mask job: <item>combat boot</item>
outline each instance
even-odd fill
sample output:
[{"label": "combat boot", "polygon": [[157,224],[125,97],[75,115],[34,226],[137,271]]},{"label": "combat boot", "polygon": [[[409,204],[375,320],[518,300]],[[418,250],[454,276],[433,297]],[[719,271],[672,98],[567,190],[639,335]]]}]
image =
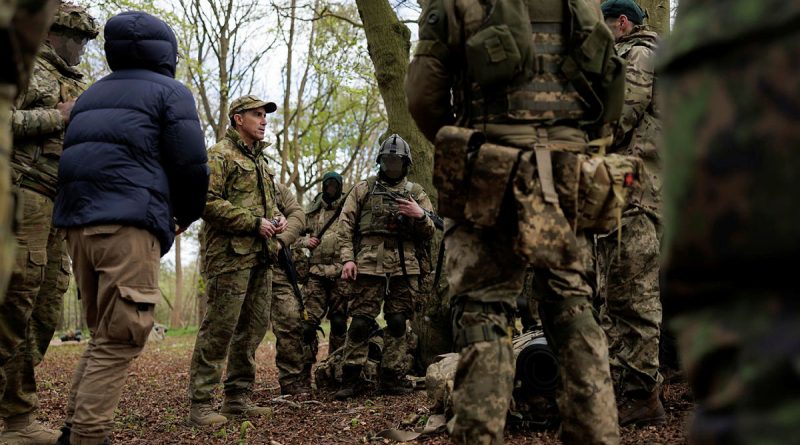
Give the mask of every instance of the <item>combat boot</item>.
[{"label": "combat boot", "polygon": [[346,400],[356,396],[363,392],[364,386],[361,377],[362,366],[354,365],[344,365],[342,371],[342,383],[340,388],[334,395],[335,400]]},{"label": "combat boot", "polygon": [[273,411],[270,407],[256,405],[251,403],[245,394],[238,394],[236,395],[226,395],[220,413],[229,418],[241,416],[242,417],[248,417],[271,416]]},{"label": "combat boot", "polygon": [[6,428],[0,435],[0,444],[15,445],[52,445],[59,439],[60,431],[47,428],[39,422],[33,420],[31,414],[24,414],[6,419]]},{"label": "combat boot", "polygon": [[411,393],[413,390],[411,382],[403,377],[399,377],[395,372],[387,370],[381,370],[380,376],[380,380],[378,389],[378,393],[382,395],[403,395]]},{"label": "combat boot", "polygon": [[657,425],[666,423],[666,416],[664,408],[659,396],[659,391],[657,390],[649,394],[637,397],[635,395],[623,397],[618,405],[619,426],[635,425],[639,426],[648,425]]},{"label": "combat boot", "polygon": [[215,411],[210,404],[204,403],[192,403],[190,410],[190,422],[196,426],[207,426],[220,425],[228,422],[228,418]]}]

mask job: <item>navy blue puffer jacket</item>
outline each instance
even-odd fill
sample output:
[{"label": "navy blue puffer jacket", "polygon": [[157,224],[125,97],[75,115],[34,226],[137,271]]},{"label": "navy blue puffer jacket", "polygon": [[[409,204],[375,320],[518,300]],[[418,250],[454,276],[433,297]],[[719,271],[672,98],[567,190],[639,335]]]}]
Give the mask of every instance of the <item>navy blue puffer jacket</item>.
[{"label": "navy blue puffer jacket", "polygon": [[54,209],[54,224],[63,228],[102,224],[120,224],[140,227],[153,233],[160,242],[162,255],[168,252],[174,240],[174,222],[184,228],[200,217],[205,204],[209,174],[204,140],[194,100],[189,90],[174,78],[177,60],[177,41],[170,27],[159,19],[143,12],[126,12],[110,18],[105,27],[105,50],[108,63],[113,73],[101,79],[80,96],[72,112],[64,143],[64,149],[59,168],[59,186]]}]

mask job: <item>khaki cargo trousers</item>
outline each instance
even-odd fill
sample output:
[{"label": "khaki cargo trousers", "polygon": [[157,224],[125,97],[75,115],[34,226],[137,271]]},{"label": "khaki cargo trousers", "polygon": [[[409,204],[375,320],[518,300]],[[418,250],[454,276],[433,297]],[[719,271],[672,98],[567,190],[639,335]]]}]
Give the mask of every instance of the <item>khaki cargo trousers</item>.
[{"label": "khaki cargo trousers", "polygon": [[67,408],[66,422],[72,424],[70,443],[74,445],[98,445],[112,431],[114,414],[119,401],[131,361],[141,352],[154,323],[154,306],[161,298],[158,283],[160,248],[158,240],[148,231],[134,227],[118,225],[99,225],[67,230],[68,247],[73,261],[73,268],[91,338],[74,372]]}]

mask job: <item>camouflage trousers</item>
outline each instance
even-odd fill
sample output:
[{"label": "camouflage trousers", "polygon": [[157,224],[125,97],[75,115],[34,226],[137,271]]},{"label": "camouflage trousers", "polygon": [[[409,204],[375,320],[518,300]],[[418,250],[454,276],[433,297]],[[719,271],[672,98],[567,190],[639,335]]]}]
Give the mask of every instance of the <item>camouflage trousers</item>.
[{"label": "camouflage trousers", "polygon": [[227,357],[226,377],[224,383],[225,395],[237,395],[251,392],[256,372],[255,352],[266,334],[269,324],[272,287],[272,269],[268,266],[260,264],[252,268],[218,275],[210,278],[207,285],[208,307],[197,336],[190,367],[189,396],[192,403],[211,403],[215,387],[220,383],[224,363]]},{"label": "camouflage trousers", "polygon": [[621,243],[617,242],[617,232],[598,239],[596,255],[599,283],[598,294],[601,304],[601,324],[608,338],[612,373],[619,394],[650,394],[662,383],[663,378],[659,372],[659,345],[662,317],[662,308],[659,289],[659,254],[660,244],[657,228],[651,218],[644,213],[623,218]]},{"label": "camouflage trousers", "polygon": [[690,443],[695,444],[776,444],[796,443],[800,435],[800,354],[800,309],[796,293],[782,294],[754,289],[750,292],[726,296],[724,303],[715,306],[684,313],[673,320],[670,325],[677,332],[681,359],[698,406],[690,432]]},{"label": "camouflage trousers", "polygon": [[[391,277],[359,274],[357,279],[353,285],[349,311],[354,320],[350,326],[343,350],[343,364],[362,367],[367,363],[369,349],[368,338],[363,341],[356,341],[353,337],[358,337],[353,331],[356,317],[373,320],[379,315],[383,306],[384,317],[388,318],[392,314],[402,314],[407,321],[413,318],[415,305],[413,295],[404,277],[395,275]],[[381,373],[391,375],[397,378],[403,377],[410,369],[407,330],[403,329],[402,335],[398,336],[392,335],[385,329],[384,342],[381,360]],[[417,283],[417,275],[409,275],[409,280]]]},{"label": "camouflage trousers", "polygon": [[286,275],[282,270],[275,269],[272,287],[271,320],[273,332],[276,338],[276,362],[280,387],[284,389],[292,385],[310,386],[311,357],[316,355],[316,345],[305,344],[303,337],[304,326],[302,312],[298,301]]},{"label": "camouflage trousers", "polygon": [[[453,393],[454,418],[449,431],[452,440],[458,444],[501,444],[508,408],[511,401],[515,368],[510,338],[507,332],[507,314],[512,311],[523,287],[525,261],[514,253],[513,230],[503,230],[504,225],[517,224],[506,216],[495,228],[483,230],[464,223],[448,228],[446,238],[448,279],[455,305],[454,334],[461,353]],[[539,305],[539,312],[548,341],[556,352],[561,365],[562,389],[557,399],[562,419],[562,436],[564,443],[618,444],[619,438],[615,401],[610,374],[606,339],[596,320],[590,300],[592,292],[586,272],[580,270],[535,268],[535,295]],[[585,264],[590,264],[591,252],[587,238],[579,235],[578,242]]]},{"label": "camouflage trousers", "polygon": [[0,419],[34,412],[38,407],[34,369],[42,360],[60,320],[64,294],[68,288],[70,277],[70,264],[66,249],[65,232],[51,227],[52,201],[47,196],[22,188],[19,192],[24,204],[21,225],[18,229],[17,238],[19,245],[16,264],[13,271],[6,301],[0,307],[0,381],[5,377],[6,384],[0,387]]},{"label": "camouflage trousers", "polygon": [[[347,315],[347,302],[349,295],[350,283],[344,280],[330,278],[314,274],[309,274],[308,281],[304,288],[305,298],[305,306],[311,322],[318,326],[326,315],[330,319],[335,316],[346,319]],[[329,343],[328,350],[329,354],[344,345],[346,336],[346,324],[344,332],[336,332],[337,327],[332,326],[329,335]],[[312,363],[316,359],[315,355],[311,357]]]}]

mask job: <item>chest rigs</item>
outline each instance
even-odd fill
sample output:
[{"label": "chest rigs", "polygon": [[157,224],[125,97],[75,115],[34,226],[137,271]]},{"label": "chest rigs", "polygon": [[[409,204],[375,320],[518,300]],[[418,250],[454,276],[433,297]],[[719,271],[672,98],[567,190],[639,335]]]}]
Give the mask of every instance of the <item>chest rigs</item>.
[{"label": "chest rigs", "polygon": [[[537,124],[518,122],[535,128],[536,134],[531,143],[510,147],[486,142],[486,136],[478,130],[450,126],[442,128],[437,135],[434,172],[434,183],[439,192],[439,208],[442,215],[482,227],[496,226],[502,209],[514,209],[518,220],[517,251],[537,267],[561,267],[578,262],[576,231],[606,232],[618,227],[621,214],[632,194],[638,190],[643,172],[641,159],[604,153],[611,139],[586,142],[550,141],[546,128],[559,123],[541,121]],[[620,114],[624,92],[624,65],[615,54],[613,37],[586,0],[564,0],[564,40],[568,42],[560,69],[587,105],[579,125],[589,127],[616,119]],[[497,0],[481,28],[467,39],[467,65],[488,64],[503,57],[497,56],[500,46],[507,60],[516,60],[513,48],[520,50],[519,39],[503,38],[505,25],[497,23],[511,11],[525,18],[511,21],[514,27],[524,22],[529,41],[531,24],[537,21],[532,15],[544,4],[519,0]],[[506,75],[501,81],[511,82],[526,74],[525,57],[520,57],[515,69],[505,71]],[[485,57],[473,56],[477,49],[485,48]],[[475,38],[479,38],[485,43],[477,44]],[[466,75],[474,76],[472,67]]]}]

